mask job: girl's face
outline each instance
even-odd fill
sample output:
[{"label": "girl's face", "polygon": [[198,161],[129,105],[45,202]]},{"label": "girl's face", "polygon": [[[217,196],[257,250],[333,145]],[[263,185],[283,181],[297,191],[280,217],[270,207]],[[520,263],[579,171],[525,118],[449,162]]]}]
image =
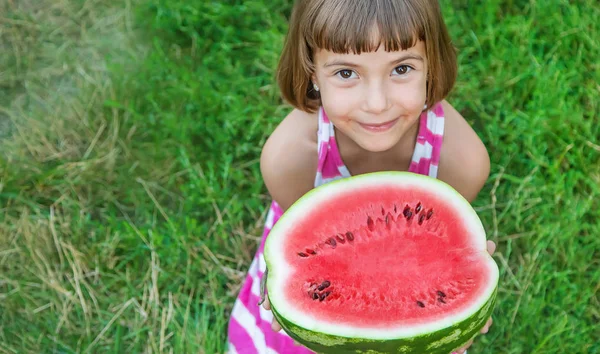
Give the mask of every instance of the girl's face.
[{"label": "girl's face", "polygon": [[420,41],[413,47],[403,51],[386,52],[381,45],[377,51],[359,54],[338,54],[325,50],[320,50],[315,53],[314,61],[316,66],[313,81],[318,85],[323,107],[331,121],[339,131],[347,136],[364,149],[371,152],[387,151],[399,143],[406,133],[417,122],[426,101],[427,61],[424,43]]}]

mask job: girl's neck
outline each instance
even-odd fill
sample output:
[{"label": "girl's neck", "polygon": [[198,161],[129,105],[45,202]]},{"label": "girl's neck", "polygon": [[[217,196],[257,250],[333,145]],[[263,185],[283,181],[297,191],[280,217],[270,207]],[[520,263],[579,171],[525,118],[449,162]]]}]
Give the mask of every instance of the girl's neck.
[{"label": "girl's neck", "polygon": [[386,171],[408,171],[413,155],[419,129],[419,119],[417,119],[403,137],[390,150],[379,152],[371,152],[364,149],[351,139],[335,128],[335,137],[342,160],[352,176],[371,172]]}]

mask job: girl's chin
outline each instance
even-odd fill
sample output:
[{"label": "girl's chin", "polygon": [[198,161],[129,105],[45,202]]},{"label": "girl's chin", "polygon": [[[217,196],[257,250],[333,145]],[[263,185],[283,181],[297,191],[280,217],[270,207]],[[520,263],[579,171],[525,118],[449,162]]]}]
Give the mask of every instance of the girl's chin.
[{"label": "girl's chin", "polygon": [[395,146],[399,143],[399,139],[392,139],[379,137],[361,138],[357,138],[353,139],[356,144],[366,151],[375,153],[378,152],[383,152],[391,150]]}]

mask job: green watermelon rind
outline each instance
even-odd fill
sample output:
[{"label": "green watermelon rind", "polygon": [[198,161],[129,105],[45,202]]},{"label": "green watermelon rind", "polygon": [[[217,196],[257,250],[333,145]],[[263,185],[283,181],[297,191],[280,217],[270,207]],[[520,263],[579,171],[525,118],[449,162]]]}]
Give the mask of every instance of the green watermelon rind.
[{"label": "green watermelon rind", "polygon": [[[407,338],[363,338],[347,337],[339,333],[335,334],[312,331],[303,327],[299,324],[285,318],[278,309],[279,299],[268,295],[273,314],[289,336],[316,352],[332,353],[449,353],[462,346],[479,333],[492,313],[496,300],[499,270],[492,260],[494,268],[494,273],[491,280],[495,280],[494,289],[488,292],[489,296],[477,310],[472,309],[472,314],[452,325],[432,330],[428,332]],[[273,227],[265,243],[264,252],[266,266],[269,271],[267,279],[267,294],[273,294],[272,288],[274,279],[280,277],[279,270],[272,267],[271,256],[278,256],[274,244],[278,241],[272,236],[277,234],[282,225],[286,225],[286,220],[294,217],[293,213],[288,212],[295,209],[295,213],[299,212],[300,207],[317,195],[336,185],[340,187],[352,180],[356,183],[373,177],[394,178],[423,182],[436,185],[436,188],[452,198],[452,203],[465,208],[464,212],[471,215],[471,222],[476,221],[472,226],[479,228],[475,233],[481,234],[485,237],[483,226],[468,201],[459,193],[446,183],[431,177],[405,172],[376,172],[357,176],[336,180],[310,191],[296,201]]]},{"label": "green watermelon rind", "polygon": [[377,353],[426,354],[449,354],[465,345],[470,340],[479,334],[481,330],[491,316],[496,303],[497,295],[497,287],[493,294],[483,306],[470,317],[452,326],[433,332],[429,334],[411,338],[405,338],[378,340],[359,338],[351,338],[329,335],[309,330],[282,317],[276,309],[272,308],[273,315],[286,333],[297,342],[317,353],[339,354],[354,353],[366,353],[373,354]]}]

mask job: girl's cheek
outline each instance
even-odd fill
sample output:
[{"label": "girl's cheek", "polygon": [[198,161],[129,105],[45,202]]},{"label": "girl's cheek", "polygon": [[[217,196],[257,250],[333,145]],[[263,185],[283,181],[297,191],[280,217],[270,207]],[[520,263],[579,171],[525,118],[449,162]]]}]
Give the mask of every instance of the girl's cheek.
[{"label": "girl's cheek", "polygon": [[360,95],[356,94],[356,90],[347,90],[333,89],[322,95],[322,101],[323,105],[329,114],[337,116],[345,115],[349,112],[353,110],[356,106],[360,104]]},{"label": "girl's cheek", "polygon": [[420,112],[423,108],[426,101],[426,87],[423,85],[411,85],[410,87],[406,87],[399,95],[398,98],[406,109],[412,111],[418,111]]}]

